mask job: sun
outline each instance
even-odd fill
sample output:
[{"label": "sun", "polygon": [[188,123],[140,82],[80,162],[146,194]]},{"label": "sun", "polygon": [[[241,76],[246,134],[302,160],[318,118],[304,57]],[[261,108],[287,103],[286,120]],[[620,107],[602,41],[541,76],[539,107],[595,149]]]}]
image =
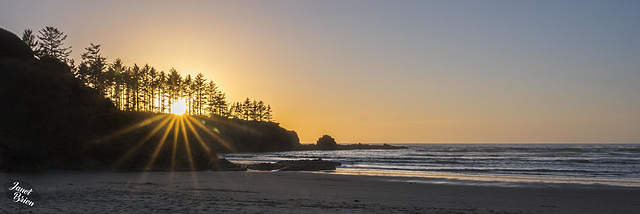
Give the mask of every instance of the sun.
[{"label": "sun", "polygon": [[179,100],[172,104],[171,107],[171,113],[174,114],[179,115],[186,114],[187,107],[186,103],[184,99],[179,99]]}]

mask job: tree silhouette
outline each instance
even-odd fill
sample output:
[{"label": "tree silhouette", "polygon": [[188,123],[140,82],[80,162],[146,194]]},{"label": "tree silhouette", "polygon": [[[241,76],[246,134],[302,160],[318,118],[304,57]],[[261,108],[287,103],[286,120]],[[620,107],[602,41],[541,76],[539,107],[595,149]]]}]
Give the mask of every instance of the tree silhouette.
[{"label": "tree silhouette", "polygon": [[244,101],[242,106],[243,106],[242,112],[244,121],[245,120],[250,120],[252,117],[252,104],[251,100],[247,97]]},{"label": "tree silhouette", "polygon": [[110,80],[111,84],[110,85],[111,91],[107,95],[118,109],[124,110],[125,108],[124,104],[127,102],[123,99],[126,99],[125,92],[126,92],[125,75],[127,68],[119,58],[110,65],[107,71],[107,76]]},{"label": "tree silhouette", "polygon": [[194,104],[196,112],[195,110],[194,114],[197,115],[203,115],[204,113],[205,97],[204,93],[205,93],[206,86],[205,88],[206,80],[203,75],[204,74],[200,73],[194,78],[193,82],[194,98],[195,102]]},{"label": "tree silhouette", "polygon": [[151,97],[152,91],[151,82],[152,84],[151,76],[152,70],[156,70],[147,64],[145,64],[139,71],[138,75],[139,87],[138,99],[140,103],[139,106],[140,106],[139,111],[151,111],[150,109],[152,105],[152,101]]},{"label": "tree silhouette", "polygon": [[148,106],[148,111],[155,112],[156,110],[156,103],[155,103],[158,92],[158,80],[157,82],[158,76],[158,71],[153,67],[152,66],[149,70],[148,76],[149,76],[147,79],[149,88],[148,101],[149,105]]},{"label": "tree silhouette", "polygon": [[128,67],[123,73],[122,75],[122,79],[124,87],[123,101],[124,109],[121,110],[124,110],[130,111],[134,110],[133,104],[134,86],[132,74],[132,67]]},{"label": "tree silhouette", "polygon": [[90,47],[85,48],[86,52],[81,55],[82,61],[75,75],[79,79],[89,86],[99,91],[100,93],[105,94],[108,83],[105,76],[103,76],[103,72],[107,65],[106,58],[101,56],[100,51],[100,45],[94,45],[92,42]]},{"label": "tree silhouette", "polygon": [[36,37],[39,39],[38,46],[38,50],[35,55],[40,59],[54,59],[65,63],[69,63],[69,55],[71,52],[71,46],[67,47],[63,47],[64,41],[67,37],[67,36],[56,28],[48,26],[39,31],[40,35]]},{"label": "tree silhouette", "polygon": [[228,109],[227,117],[245,120],[258,121],[265,121],[270,122],[273,120],[272,111],[270,105],[266,105],[263,101],[258,101],[247,98],[242,102],[236,102],[231,104]]},{"label": "tree silhouette", "polygon": [[34,53],[37,53],[38,49],[38,43],[35,36],[32,31],[31,29],[27,29],[23,31],[22,39],[31,49]]},{"label": "tree silhouette", "polygon": [[272,109],[271,109],[270,105],[267,105],[266,109],[263,116],[263,121],[267,121],[269,122],[273,121]]},{"label": "tree silhouette", "polygon": [[193,83],[192,79],[190,75],[186,75],[183,81],[181,89],[182,97],[184,97],[187,107],[187,111],[189,115],[194,114],[193,99]]},{"label": "tree silhouette", "polygon": [[32,31],[28,29],[23,32],[22,40],[33,50],[37,58],[44,60],[55,60],[66,64],[68,70],[89,87],[93,88],[113,103],[116,108],[125,111],[138,111],[164,113],[172,111],[171,106],[182,98],[187,104],[187,113],[193,115],[218,116],[228,118],[256,121],[273,121],[272,108],[263,101],[258,101],[247,98],[241,102],[228,103],[226,94],[218,89],[217,85],[211,80],[207,80],[203,74],[199,73],[193,78],[189,75],[182,77],[174,67],[167,72],[159,71],[147,64],[141,67],[134,63],[133,66],[127,66],[118,58],[109,64],[99,50],[101,45],[90,43],[90,46],[85,48],[86,52],[81,54],[82,62],[76,67],[74,61],[68,58],[71,52],[70,47],[64,47],[65,34],[53,27],[46,27],[39,31],[38,37],[34,36]]},{"label": "tree silhouette", "polygon": [[169,112],[171,112],[171,105],[174,103],[179,99],[180,95],[180,91],[182,82],[182,78],[178,72],[173,68],[171,68],[169,72],[168,80],[169,98],[168,102],[169,108]]},{"label": "tree silhouette", "polygon": [[[226,94],[219,90],[214,82],[206,79],[201,72],[194,79],[189,75],[182,78],[175,68],[170,69],[168,76],[164,71],[158,72],[155,68],[147,64],[141,67],[136,64],[130,67],[125,66],[120,59],[117,59],[107,67],[106,71],[101,73],[100,78],[104,87],[104,95],[111,100],[118,109],[126,111],[141,111],[162,113],[171,112],[171,105],[183,98],[187,105],[187,113],[192,115],[215,116],[255,121],[273,121],[272,108],[263,101],[258,101],[247,98],[242,102],[228,103]],[[100,84],[87,84],[94,88]],[[89,67],[88,63],[84,63],[80,66]]]},{"label": "tree silhouette", "polygon": [[229,107],[229,106],[226,100],[226,94],[218,90],[217,87],[213,81],[210,81],[207,85],[207,90],[208,98],[207,96],[208,108],[208,112],[211,116],[215,115],[223,117],[230,117],[230,111],[236,106]]},{"label": "tree silhouette", "polygon": [[166,111],[167,106],[165,104],[167,91],[168,79],[164,71],[160,71],[158,78],[156,78],[158,89],[158,98],[159,108],[158,112],[163,113],[167,112]]}]

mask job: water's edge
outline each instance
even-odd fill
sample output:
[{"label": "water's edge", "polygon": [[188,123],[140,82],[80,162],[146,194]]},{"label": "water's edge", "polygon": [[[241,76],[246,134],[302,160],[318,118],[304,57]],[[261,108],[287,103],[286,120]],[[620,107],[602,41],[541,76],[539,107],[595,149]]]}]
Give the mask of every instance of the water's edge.
[{"label": "water's edge", "polygon": [[570,183],[589,185],[608,185],[630,187],[640,187],[640,144],[403,144],[408,149],[392,150],[358,150],[336,151],[303,151],[258,153],[226,154],[222,155],[230,161],[242,163],[271,162],[282,160],[288,160],[318,158],[341,162],[342,166],[332,173],[358,175],[404,177],[419,178],[424,181],[434,182],[481,183],[504,183],[510,185],[517,183],[542,183],[547,184]]}]

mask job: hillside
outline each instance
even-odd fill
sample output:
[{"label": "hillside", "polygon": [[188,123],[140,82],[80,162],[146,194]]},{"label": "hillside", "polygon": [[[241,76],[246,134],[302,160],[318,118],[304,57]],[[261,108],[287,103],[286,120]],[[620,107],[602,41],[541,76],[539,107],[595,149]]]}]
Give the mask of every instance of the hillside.
[{"label": "hillside", "polygon": [[[110,101],[74,78],[66,64],[53,60],[39,60],[34,57],[28,46],[14,34],[0,28],[0,171],[32,171],[52,169],[148,169],[152,170],[177,169],[215,169],[227,167],[231,164],[214,156],[218,152],[250,152],[288,150],[300,144],[295,132],[285,130],[275,123],[232,120],[224,118],[190,117],[191,119],[165,114],[134,112],[125,112],[117,110]],[[159,128],[159,124],[165,121],[175,121],[171,131],[168,127],[169,123]],[[198,138],[210,149],[207,153]],[[194,121],[198,121],[203,126],[197,125]],[[159,120],[150,122],[154,118]]]}]

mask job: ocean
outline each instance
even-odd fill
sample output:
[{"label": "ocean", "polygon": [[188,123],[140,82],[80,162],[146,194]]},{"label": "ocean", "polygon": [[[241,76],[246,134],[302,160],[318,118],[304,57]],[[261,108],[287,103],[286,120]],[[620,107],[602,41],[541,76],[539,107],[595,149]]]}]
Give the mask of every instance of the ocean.
[{"label": "ocean", "polygon": [[223,157],[233,162],[242,163],[273,162],[284,160],[313,159],[321,158],[324,160],[337,161],[343,164],[334,171],[322,173],[329,173],[416,178],[410,181],[419,182],[476,184],[499,184],[538,183],[549,184],[562,183],[595,184],[640,187],[640,144],[400,144],[408,149],[386,150],[347,150],[325,151],[300,151],[257,153],[224,154]]}]

